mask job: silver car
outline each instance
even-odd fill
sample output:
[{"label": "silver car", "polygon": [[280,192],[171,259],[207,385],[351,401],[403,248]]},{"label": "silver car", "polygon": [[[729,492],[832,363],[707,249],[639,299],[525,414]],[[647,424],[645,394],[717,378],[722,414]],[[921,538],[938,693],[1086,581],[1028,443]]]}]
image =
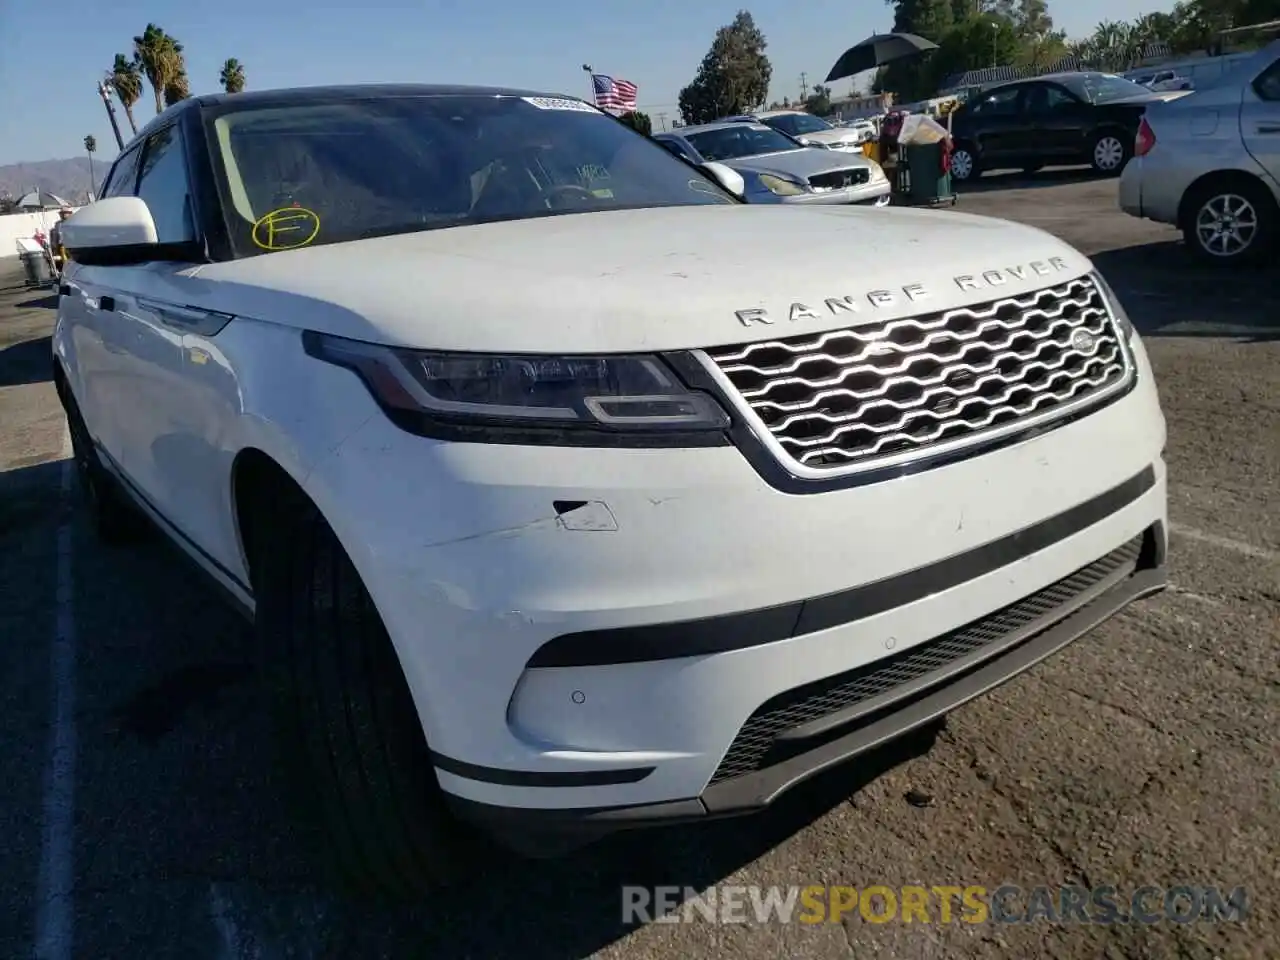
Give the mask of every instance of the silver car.
[{"label": "silver car", "polygon": [[1119,205],[1127,214],[1180,227],[1189,248],[1208,261],[1222,263],[1259,259],[1268,254],[1280,227],[1280,41],[1275,41],[1219,78],[1182,97],[1148,107],[1138,132],[1134,159],[1126,166],[1120,182]]},{"label": "silver car", "polygon": [[890,202],[891,185],[879,164],[860,154],[806,147],[784,134],[760,123],[731,121],[679,128],[675,131],[655,134],[653,138],[673,153],[693,163],[719,162],[731,168],[744,178],[747,200],[754,203],[853,204],[884,206]]}]

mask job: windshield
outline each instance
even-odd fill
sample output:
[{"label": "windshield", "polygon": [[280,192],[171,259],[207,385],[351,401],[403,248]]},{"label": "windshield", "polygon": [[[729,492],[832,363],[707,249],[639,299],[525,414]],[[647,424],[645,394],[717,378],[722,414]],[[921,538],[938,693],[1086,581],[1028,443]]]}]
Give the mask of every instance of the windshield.
[{"label": "windshield", "polygon": [[736,202],[730,195],[647,138],[578,100],[463,95],[391,97],[237,106],[232,102],[208,120],[216,173],[233,248],[238,256],[400,233],[577,212]]},{"label": "windshield", "polygon": [[802,149],[797,143],[784,135],[766,126],[735,124],[734,126],[685,135],[687,139],[706,160],[715,161],[772,153]]},{"label": "windshield", "polygon": [[1102,74],[1088,74],[1063,80],[1063,84],[1079,97],[1093,104],[1099,104],[1137,97],[1150,97],[1151,91],[1147,88],[1132,81],[1118,76]]},{"label": "windshield", "polygon": [[828,131],[834,129],[829,123],[817,117],[807,114],[786,114],[767,118],[762,122],[792,136]]}]

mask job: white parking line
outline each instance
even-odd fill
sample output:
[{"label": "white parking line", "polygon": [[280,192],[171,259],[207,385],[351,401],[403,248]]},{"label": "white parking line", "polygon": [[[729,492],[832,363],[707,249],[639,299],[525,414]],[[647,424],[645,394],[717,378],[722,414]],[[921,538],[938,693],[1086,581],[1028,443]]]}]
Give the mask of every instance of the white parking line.
[{"label": "white parking line", "polygon": [[1238,540],[1222,536],[1190,527],[1171,523],[1170,530],[1174,534],[1258,559],[1274,562],[1280,561],[1280,552],[1257,546]]},{"label": "white parking line", "polygon": [[61,480],[61,497],[64,514],[58,528],[56,542],[56,577],[55,628],[51,646],[52,718],[43,807],[43,832],[36,919],[35,956],[40,960],[70,960],[73,954],[74,894],[73,838],[76,747],[75,706],[75,678],[76,660],[72,578],[72,531],[69,500],[73,469],[68,439],[64,434]]}]

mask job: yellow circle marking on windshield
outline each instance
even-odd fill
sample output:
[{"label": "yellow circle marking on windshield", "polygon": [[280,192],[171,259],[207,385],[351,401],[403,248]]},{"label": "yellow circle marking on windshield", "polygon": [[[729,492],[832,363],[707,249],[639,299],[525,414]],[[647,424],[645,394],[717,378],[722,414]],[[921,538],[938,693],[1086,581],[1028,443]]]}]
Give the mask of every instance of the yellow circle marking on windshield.
[{"label": "yellow circle marking on windshield", "polygon": [[314,240],[320,229],[320,219],[315,212],[299,207],[286,207],[269,212],[254,223],[252,234],[253,241],[259,248],[270,251],[286,250],[306,246]]}]

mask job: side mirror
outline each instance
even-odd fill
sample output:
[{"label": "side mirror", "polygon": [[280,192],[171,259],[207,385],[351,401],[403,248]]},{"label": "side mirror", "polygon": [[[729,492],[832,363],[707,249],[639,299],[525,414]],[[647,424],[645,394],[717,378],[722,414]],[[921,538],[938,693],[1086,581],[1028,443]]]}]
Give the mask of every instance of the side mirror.
[{"label": "side mirror", "polygon": [[703,170],[719,183],[724,189],[738,197],[744,197],[746,192],[746,185],[742,176],[730,167],[718,162],[707,162],[701,165]]},{"label": "side mirror", "polygon": [[72,260],[83,265],[118,266],[165,260],[185,261],[194,259],[191,243],[159,244],[155,222],[146,202],[136,197],[113,197],[94,202],[80,209],[61,224],[61,239]]}]

